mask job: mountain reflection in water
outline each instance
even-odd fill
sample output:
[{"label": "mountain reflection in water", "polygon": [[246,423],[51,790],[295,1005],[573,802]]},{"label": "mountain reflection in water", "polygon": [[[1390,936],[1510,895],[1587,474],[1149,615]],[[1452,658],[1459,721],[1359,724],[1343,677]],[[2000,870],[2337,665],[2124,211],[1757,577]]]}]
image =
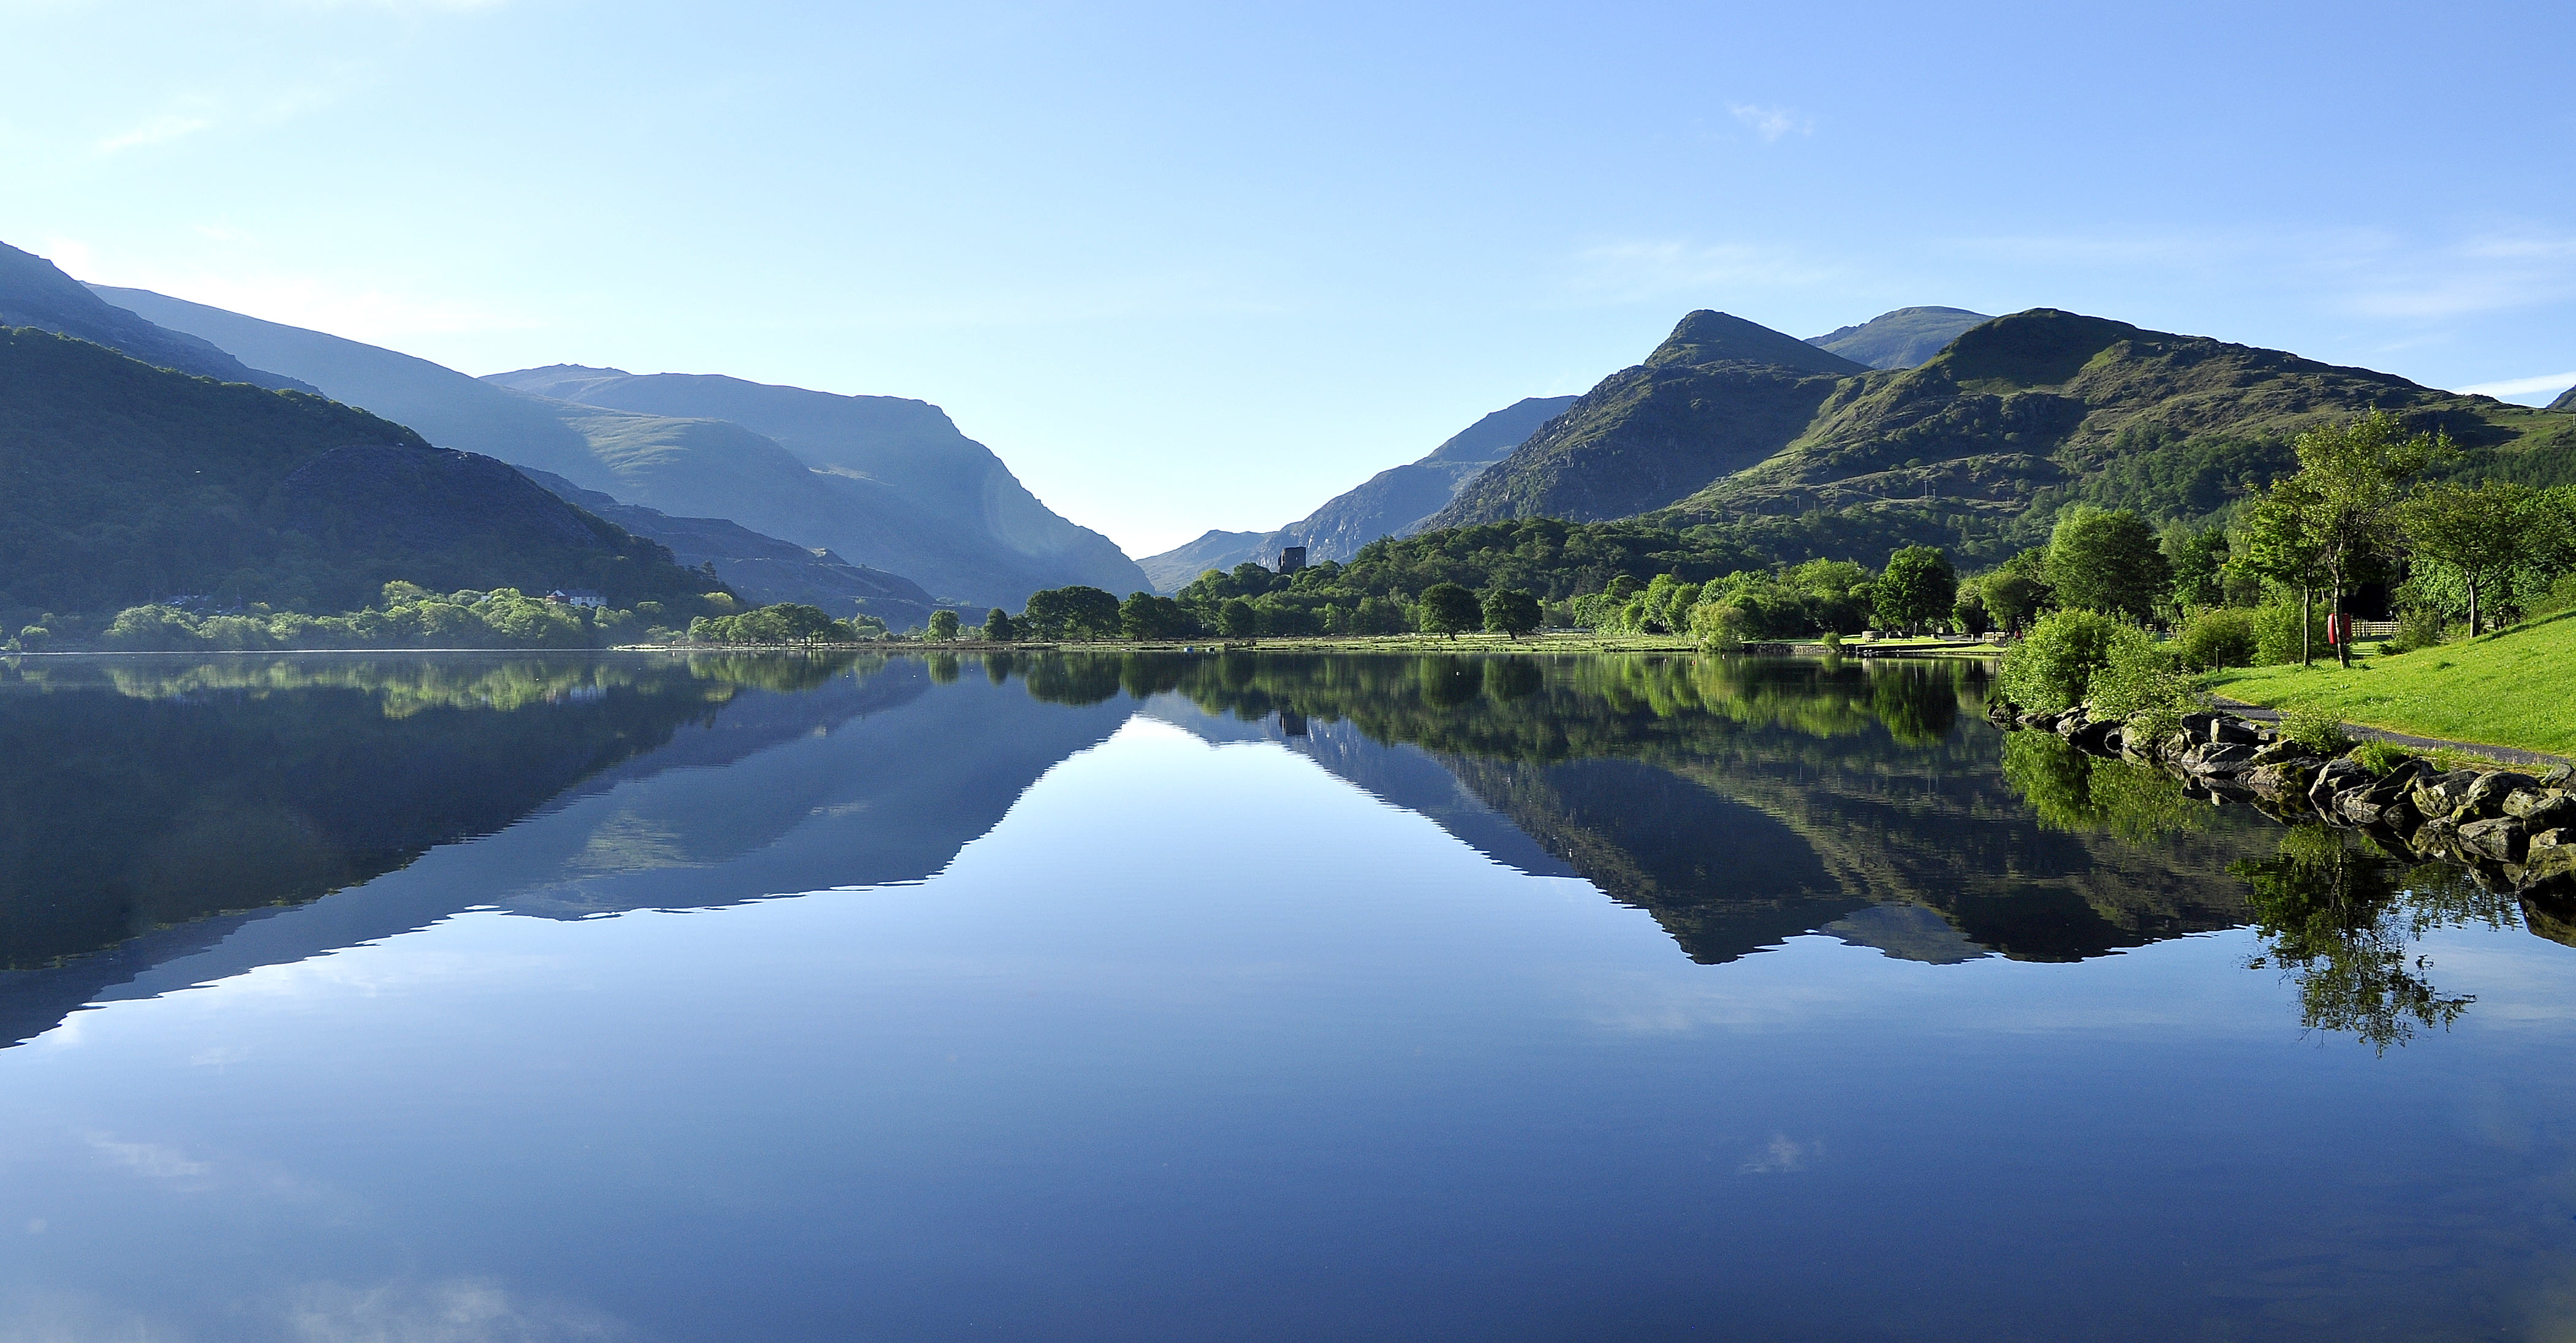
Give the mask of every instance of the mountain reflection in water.
[{"label": "mountain reflection in water", "polygon": [[2339,848],[2335,858],[2242,808],[2214,809],[2160,776],[2078,756],[2038,733],[2002,737],[1982,722],[1978,665],[1617,656],[1065,655],[882,657],[837,653],[806,656],[428,656],[16,661],[0,672],[0,892],[0,1035],[26,1040],[88,1001],[145,996],[414,929],[473,907],[561,919],[927,879],[996,824],[1033,781],[1141,713],[1214,742],[1270,741],[1524,873],[1578,878],[1650,914],[1692,961],[1720,965],[1812,930],[1934,965],[1987,956],[2063,962],[2260,919],[2281,966],[2301,979],[2309,1023],[2390,1045],[2461,1010],[2404,962],[2409,939],[2444,921],[2518,916]]}]

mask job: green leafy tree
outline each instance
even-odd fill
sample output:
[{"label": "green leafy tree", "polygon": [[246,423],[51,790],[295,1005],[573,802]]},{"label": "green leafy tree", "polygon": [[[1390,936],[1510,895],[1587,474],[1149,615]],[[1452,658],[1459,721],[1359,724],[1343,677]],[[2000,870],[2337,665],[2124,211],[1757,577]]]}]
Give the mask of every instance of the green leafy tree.
[{"label": "green leafy tree", "polygon": [[1105,640],[1119,636],[1119,600],[1108,592],[1085,584],[1032,592],[1025,605],[1022,618],[1034,638],[1056,640]]},{"label": "green leafy tree", "polygon": [[1882,624],[1914,632],[1952,610],[1957,600],[1957,578],[1948,558],[1937,549],[1923,545],[1897,550],[1872,588],[1875,611]]},{"label": "green leafy tree", "polygon": [[2397,508],[2397,525],[2418,563],[2428,561],[2452,570],[2465,594],[2471,637],[2482,632],[2481,596],[2500,587],[2547,542],[2548,523],[2539,516],[2543,495],[2527,485],[2506,481],[2489,481],[2473,488],[2445,482],[2422,483]]},{"label": "green leafy tree", "polygon": [[[2313,536],[2330,599],[2329,617],[2340,617],[2344,600],[2364,566],[2377,557],[2394,537],[2397,507],[2409,482],[2431,464],[2453,455],[2455,450],[2446,434],[2420,432],[2407,436],[2399,419],[2376,408],[2360,416],[2307,430],[2294,441],[2307,502],[2307,530]],[[2338,662],[2350,666],[2350,640],[2337,642]]]},{"label": "green leafy tree", "polygon": [[1175,599],[1141,591],[1131,594],[1119,608],[1120,634],[1132,641],[1152,641],[1187,637],[1198,633],[1197,621]]},{"label": "green leafy tree", "polygon": [[1240,597],[1226,599],[1219,609],[1219,623],[1221,631],[1227,638],[1251,638],[1257,635],[1259,628],[1258,613],[1250,601]]},{"label": "green leafy tree", "polygon": [[1018,631],[1011,617],[1003,609],[995,608],[989,611],[982,628],[982,637],[989,642],[1005,643],[1017,641]]},{"label": "green leafy tree", "polygon": [[1537,598],[1527,591],[1516,589],[1497,589],[1486,597],[1483,604],[1483,623],[1486,630],[1516,639],[1537,629],[1542,621],[1542,608]]},{"label": "green leafy tree", "polygon": [[946,641],[957,639],[962,624],[956,612],[946,609],[934,611],[928,622],[928,633],[931,640]]},{"label": "green leafy tree", "polygon": [[1952,619],[1963,632],[1972,637],[1982,637],[1993,625],[1980,590],[1973,586],[1962,586],[1958,591],[1952,610]]},{"label": "green leafy tree", "polygon": [[2296,475],[2276,480],[2247,514],[2242,542],[2231,551],[2230,568],[2300,594],[2300,662],[2303,667],[2313,661],[2313,598],[2322,573],[2322,547],[2313,522],[2316,500],[2312,482]]},{"label": "green leafy tree", "polygon": [[2085,504],[2066,509],[2054,527],[2045,562],[2047,581],[2063,607],[2126,615],[2140,621],[2152,620],[2170,588],[2171,572],[2152,529],[2131,510],[2106,511]]},{"label": "green leafy tree", "polygon": [[1476,629],[1482,621],[1482,609],[1473,592],[1456,583],[1442,582],[1424,589],[1420,603],[1419,626],[1425,632],[1445,635],[1454,640],[1458,633]]},{"label": "green leafy tree", "polygon": [[2185,532],[2169,532],[2165,539],[2165,548],[2172,575],[2171,601],[2179,617],[2195,609],[2218,607],[2226,603],[2224,577],[2230,552],[2225,530],[2213,526]]}]

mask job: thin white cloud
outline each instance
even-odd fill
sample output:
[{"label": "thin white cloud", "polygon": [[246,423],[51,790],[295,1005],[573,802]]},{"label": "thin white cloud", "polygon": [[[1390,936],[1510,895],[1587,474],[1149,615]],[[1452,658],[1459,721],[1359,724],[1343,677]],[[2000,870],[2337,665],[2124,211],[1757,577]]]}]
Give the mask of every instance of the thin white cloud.
[{"label": "thin white cloud", "polygon": [[156,1144],[121,1142],[103,1134],[93,1134],[86,1137],[87,1144],[102,1157],[143,1177],[157,1179],[181,1179],[205,1175],[212,1169],[207,1164],[189,1159],[174,1148]]},{"label": "thin white cloud", "polygon": [[1744,104],[1730,104],[1729,111],[1736,119],[1757,133],[1766,142],[1776,142],[1788,134],[1813,135],[1814,120],[1802,116],[1785,107]]},{"label": "thin white cloud", "polygon": [[2552,393],[2576,386],[2576,370],[2560,373],[2476,384],[2453,389],[2462,393],[2507,398],[2538,393]]},{"label": "thin white cloud", "polygon": [[123,131],[100,139],[94,147],[99,154],[111,154],[131,149],[167,143],[207,129],[214,123],[204,117],[175,114],[162,114],[147,119]]},{"label": "thin white cloud", "polygon": [[1803,1142],[1790,1139],[1784,1134],[1775,1134],[1768,1144],[1737,1168],[1741,1174],[1781,1174],[1802,1172],[1814,1160],[1822,1155],[1824,1146],[1821,1140]]}]

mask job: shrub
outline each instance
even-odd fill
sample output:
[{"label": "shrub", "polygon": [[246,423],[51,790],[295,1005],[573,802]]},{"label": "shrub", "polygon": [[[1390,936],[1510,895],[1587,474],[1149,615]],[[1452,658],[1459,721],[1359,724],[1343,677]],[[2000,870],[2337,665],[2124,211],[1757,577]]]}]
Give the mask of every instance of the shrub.
[{"label": "shrub", "polygon": [[2198,670],[2252,665],[2258,651],[2255,613],[2239,608],[2216,608],[2193,613],[2176,638],[2176,650],[2183,665]]},{"label": "shrub", "polygon": [[1739,651],[1745,642],[1747,617],[1743,607],[1731,602],[1702,602],[1691,609],[1689,626],[1701,649],[1708,652],[1723,653]]},{"label": "shrub", "polygon": [[2446,637],[2446,619],[2442,612],[2429,605],[2415,604],[2400,609],[2397,632],[2382,643],[2379,650],[2383,655],[2396,654],[2439,645]]},{"label": "shrub", "polygon": [[2134,629],[2112,616],[2086,610],[2073,609],[2051,612],[2035,623],[2025,638],[2005,655],[1997,674],[1997,689],[2007,701],[2025,710],[2056,712],[2085,700],[2094,673],[2107,664],[2113,643],[2121,631]]},{"label": "shrub", "polygon": [[2375,774],[2384,774],[2406,761],[2417,757],[2417,752],[2392,742],[2371,738],[2350,749],[2349,756]]},{"label": "shrub", "polygon": [[[2292,603],[2272,603],[2254,611],[2256,646],[2255,665],[2284,665],[2298,662],[2301,656],[2300,607]],[[2309,622],[2310,647],[2314,656],[2331,655],[2331,646],[2327,643],[2324,614],[2321,603]]]},{"label": "shrub", "polygon": [[2306,705],[2288,704],[2280,709],[2280,730],[2283,737],[2322,755],[2339,755],[2352,748],[2354,742],[2343,730],[2341,720],[2330,711]]}]

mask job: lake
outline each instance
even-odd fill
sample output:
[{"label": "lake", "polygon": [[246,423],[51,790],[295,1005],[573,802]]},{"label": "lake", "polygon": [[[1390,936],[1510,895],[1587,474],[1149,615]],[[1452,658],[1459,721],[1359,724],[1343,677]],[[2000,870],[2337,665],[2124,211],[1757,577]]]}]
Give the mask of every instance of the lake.
[{"label": "lake", "polygon": [[345,656],[17,660],[0,666],[0,1042],[0,1339],[2552,1339],[2576,1335],[2576,959],[2567,920],[2119,765],[1986,724],[1977,665],[1653,657],[1365,657],[1270,653],[1109,657]]}]

